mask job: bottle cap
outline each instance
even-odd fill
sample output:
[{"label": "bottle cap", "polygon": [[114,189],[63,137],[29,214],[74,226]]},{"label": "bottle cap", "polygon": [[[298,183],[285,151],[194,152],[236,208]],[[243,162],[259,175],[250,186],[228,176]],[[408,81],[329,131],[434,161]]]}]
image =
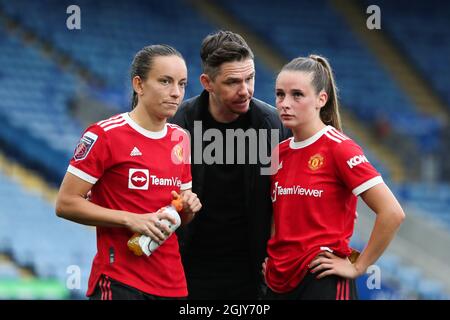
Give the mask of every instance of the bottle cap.
[{"label": "bottle cap", "polygon": [[183,208],[183,204],[181,196],[178,195],[177,198],[173,199],[171,203],[171,204],[175,209],[177,212],[181,212],[181,211]]}]

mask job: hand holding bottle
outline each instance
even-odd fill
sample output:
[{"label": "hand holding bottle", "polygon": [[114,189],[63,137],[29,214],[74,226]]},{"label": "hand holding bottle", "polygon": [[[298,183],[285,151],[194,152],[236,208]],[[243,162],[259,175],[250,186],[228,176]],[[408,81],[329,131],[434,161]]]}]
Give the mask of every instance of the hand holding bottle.
[{"label": "hand holding bottle", "polygon": [[170,205],[160,209],[149,217],[147,217],[148,221],[145,225],[147,226],[147,232],[138,232],[133,235],[128,242],[128,247],[135,254],[139,256],[145,254],[148,256],[155,250],[178,228],[181,223],[180,217],[178,214],[183,208],[183,202],[181,197],[176,192],[172,192],[173,199]]}]

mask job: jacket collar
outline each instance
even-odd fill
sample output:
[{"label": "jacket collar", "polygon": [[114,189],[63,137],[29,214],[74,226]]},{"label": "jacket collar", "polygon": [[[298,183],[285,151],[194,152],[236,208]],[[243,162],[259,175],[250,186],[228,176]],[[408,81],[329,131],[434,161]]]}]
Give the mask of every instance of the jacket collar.
[{"label": "jacket collar", "polygon": [[[193,121],[202,120],[202,112],[203,108],[208,108],[209,100],[209,93],[204,89],[201,94],[193,99],[193,104],[186,114],[187,120],[188,123],[193,125]],[[252,98],[250,102],[249,111],[248,111],[251,127],[256,129],[261,128],[265,120],[268,115],[260,108],[256,105],[259,100]]]}]

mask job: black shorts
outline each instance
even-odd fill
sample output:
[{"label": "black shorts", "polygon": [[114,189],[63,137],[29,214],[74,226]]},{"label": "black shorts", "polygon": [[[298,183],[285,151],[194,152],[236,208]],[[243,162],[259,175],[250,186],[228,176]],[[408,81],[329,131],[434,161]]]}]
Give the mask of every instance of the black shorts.
[{"label": "black shorts", "polygon": [[268,288],[265,299],[270,300],[358,300],[356,285],[356,281],[352,279],[347,279],[333,275],[327,276],[321,279],[316,279],[317,275],[307,272],[304,278],[294,290],[286,293],[277,293]]},{"label": "black shorts", "polygon": [[186,299],[182,298],[162,297],[149,294],[132,287],[124,284],[108,277],[103,274],[97,284],[93,294],[88,298],[91,300],[175,300]]}]

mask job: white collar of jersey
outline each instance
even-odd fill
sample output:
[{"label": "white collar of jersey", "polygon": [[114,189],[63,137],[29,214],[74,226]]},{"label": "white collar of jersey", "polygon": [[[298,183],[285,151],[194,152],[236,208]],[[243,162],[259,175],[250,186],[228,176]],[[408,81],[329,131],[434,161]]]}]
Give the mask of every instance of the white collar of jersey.
[{"label": "white collar of jersey", "polygon": [[166,136],[167,132],[167,124],[165,124],[164,128],[160,131],[150,131],[140,126],[133,120],[131,118],[128,114],[129,113],[123,113],[122,115],[123,117],[126,121],[132,128],[140,133],[145,136],[152,139],[160,139]]},{"label": "white collar of jersey", "polygon": [[298,149],[307,147],[315,142],[324,134],[333,127],[328,125],[316,133],[312,136],[302,141],[295,142],[293,136],[291,139],[289,144],[290,148],[294,149]]}]

